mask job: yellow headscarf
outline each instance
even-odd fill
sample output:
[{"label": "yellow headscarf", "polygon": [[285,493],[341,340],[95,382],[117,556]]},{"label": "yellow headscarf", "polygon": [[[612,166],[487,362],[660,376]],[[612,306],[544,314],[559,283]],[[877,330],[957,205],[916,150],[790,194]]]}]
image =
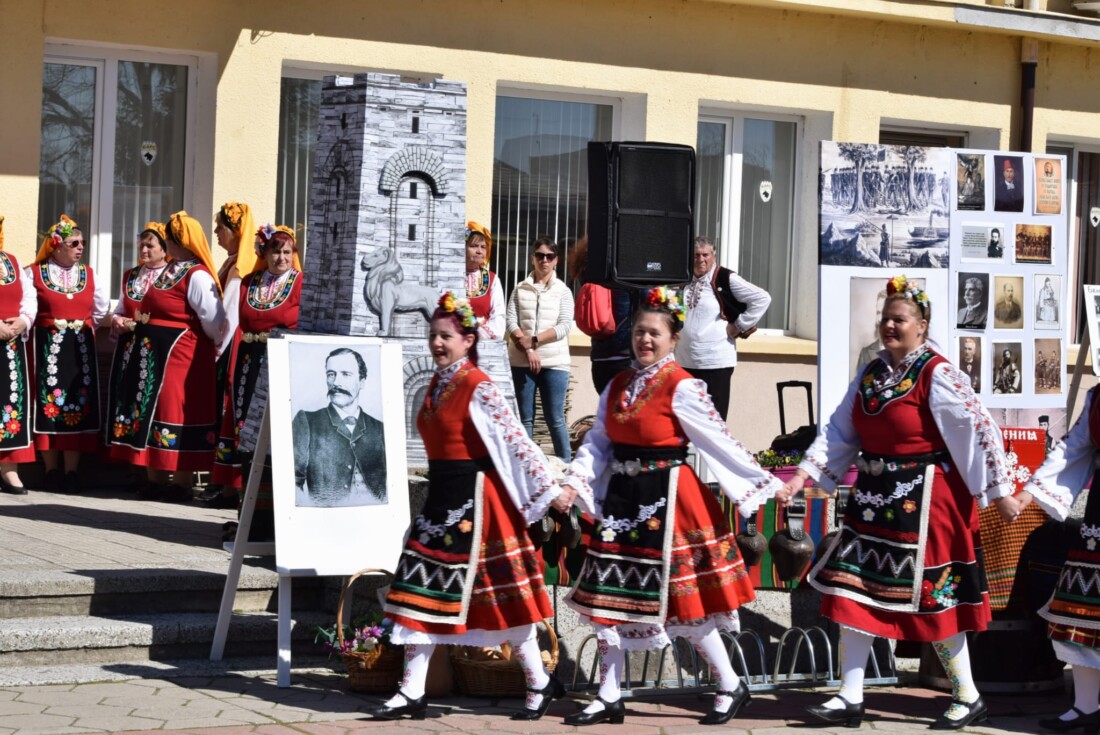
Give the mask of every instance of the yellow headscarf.
[{"label": "yellow headscarf", "polygon": [[3,215],[0,215],[0,251],[2,251],[4,244],[3,225],[5,218]]},{"label": "yellow headscarf", "polygon": [[238,250],[236,256],[235,270],[241,279],[255,269],[256,257],[254,248],[250,247],[250,239],[256,231],[256,227],[252,213],[248,204],[241,202],[231,201],[222,205],[219,215],[239,239]]},{"label": "yellow headscarf", "polygon": [[[153,221],[149,221],[144,227],[138,236],[139,243],[141,238],[147,232],[155,235],[160,241],[162,246],[167,252],[166,239],[166,228],[164,223]],[[141,265],[140,249],[139,249],[137,265]],[[167,257],[167,261],[171,261],[171,257]]]},{"label": "yellow headscarf", "polygon": [[[284,225],[275,226],[270,223],[256,230],[254,252],[256,262],[253,268],[253,274],[267,269],[267,263],[262,251],[276,232],[281,232],[288,235],[292,239],[297,249],[297,239],[293,229]],[[295,249],[292,267],[302,273],[302,269],[298,252]]]},{"label": "yellow headscarf", "polygon": [[214,268],[208,240],[201,226],[196,219],[190,216],[183,210],[170,216],[166,226],[166,233],[169,238],[196,256],[210,271],[221,294],[221,287]]},{"label": "yellow headscarf", "polygon": [[486,239],[486,251],[485,260],[482,265],[487,267],[490,261],[493,243],[490,229],[474,221],[468,221],[466,225],[465,236],[465,242],[468,242],[471,236],[475,234],[480,234]]},{"label": "yellow headscarf", "polygon": [[49,259],[55,248],[63,243],[66,238],[71,236],[74,229],[77,229],[77,223],[63,213],[58,222],[50,227],[36,255],[34,263],[39,264]]}]

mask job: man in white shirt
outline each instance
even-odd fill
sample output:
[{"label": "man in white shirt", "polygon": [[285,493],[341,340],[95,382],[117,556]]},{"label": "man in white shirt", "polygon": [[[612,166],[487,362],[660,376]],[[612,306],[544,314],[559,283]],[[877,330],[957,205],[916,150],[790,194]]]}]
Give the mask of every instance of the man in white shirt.
[{"label": "man in white shirt", "polygon": [[716,407],[723,419],[727,416],[730,397],[730,382],[737,362],[736,337],[747,338],[756,328],[771,302],[770,295],[726,268],[718,266],[713,240],[701,235],[695,239],[693,270],[694,278],[685,290],[686,320],[675,352],[676,360],[693,375],[705,383]]}]

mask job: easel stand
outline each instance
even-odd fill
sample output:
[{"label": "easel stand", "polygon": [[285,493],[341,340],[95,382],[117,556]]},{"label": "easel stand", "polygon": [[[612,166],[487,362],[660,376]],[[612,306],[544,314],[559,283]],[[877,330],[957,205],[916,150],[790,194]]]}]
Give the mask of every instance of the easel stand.
[{"label": "easel stand", "polygon": [[[275,542],[252,542],[248,541],[264,464],[270,445],[270,412],[265,408],[255,448],[255,456],[261,461],[252,463],[247,483],[235,542],[230,545],[232,551],[215,630],[210,656],[211,661],[222,660],[244,556],[275,556]],[[290,686],[291,644],[291,575],[279,574],[277,640],[278,649],[277,674],[278,687],[283,688]]]}]

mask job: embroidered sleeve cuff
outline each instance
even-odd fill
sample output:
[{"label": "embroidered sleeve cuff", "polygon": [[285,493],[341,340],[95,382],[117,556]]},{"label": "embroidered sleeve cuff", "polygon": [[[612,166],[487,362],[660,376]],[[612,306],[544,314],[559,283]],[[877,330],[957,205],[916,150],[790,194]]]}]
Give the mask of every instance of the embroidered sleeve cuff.
[{"label": "embroidered sleeve cuff", "polygon": [[[806,456],[797,468],[806,472],[815,483],[825,485],[827,489],[834,490],[842,484],[842,478],[832,473],[824,462],[814,457]],[[822,483],[823,478],[829,482]]]},{"label": "embroidered sleeve cuff", "polygon": [[600,517],[596,506],[594,494],[592,489],[588,482],[578,475],[567,472],[562,484],[570,486],[576,490],[576,494],[575,503],[580,507],[583,512],[596,519]]},{"label": "embroidered sleeve cuff", "polygon": [[1063,522],[1069,515],[1070,507],[1054,493],[1040,480],[1033,479],[1025,486],[1024,491],[1030,493],[1035,501],[1050,517]]},{"label": "embroidered sleeve cuff", "polygon": [[995,500],[1012,495],[1015,489],[1014,484],[1011,483],[1007,484],[995,484],[987,488],[981,493],[976,496],[976,498],[980,508],[986,508]]},{"label": "embroidered sleeve cuff", "polygon": [[783,482],[779,478],[769,474],[768,478],[755,482],[753,488],[743,498],[738,501],[738,512],[746,519],[754,516],[762,503],[773,497],[777,491],[783,487]]},{"label": "embroidered sleeve cuff", "polygon": [[562,492],[562,488],[556,483],[548,487],[540,490],[525,504],[523,509],[524,517],[528,525],[540,519],[545,516],[550,505]]}]

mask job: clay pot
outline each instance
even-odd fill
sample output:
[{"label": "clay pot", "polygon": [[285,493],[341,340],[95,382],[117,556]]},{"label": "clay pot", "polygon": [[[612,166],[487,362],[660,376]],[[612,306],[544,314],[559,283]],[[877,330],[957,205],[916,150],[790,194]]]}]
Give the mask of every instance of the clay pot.
[{"label": "clay pot", "polygon": [[786,582],[799,579],[809,564],[814,554],[814,545],[812,539],[803,531],[800,518],[798,523],[791,525],[776,533],[771,539],[769,546],[774,566],[779,579]]},{"label": "clay pot", "polygon": [[758,533],[755,521],[747,521],[745,531],[736,535],[735,539],[746,567],[759,565],[768,546],[767,541],[762,534]]}]

